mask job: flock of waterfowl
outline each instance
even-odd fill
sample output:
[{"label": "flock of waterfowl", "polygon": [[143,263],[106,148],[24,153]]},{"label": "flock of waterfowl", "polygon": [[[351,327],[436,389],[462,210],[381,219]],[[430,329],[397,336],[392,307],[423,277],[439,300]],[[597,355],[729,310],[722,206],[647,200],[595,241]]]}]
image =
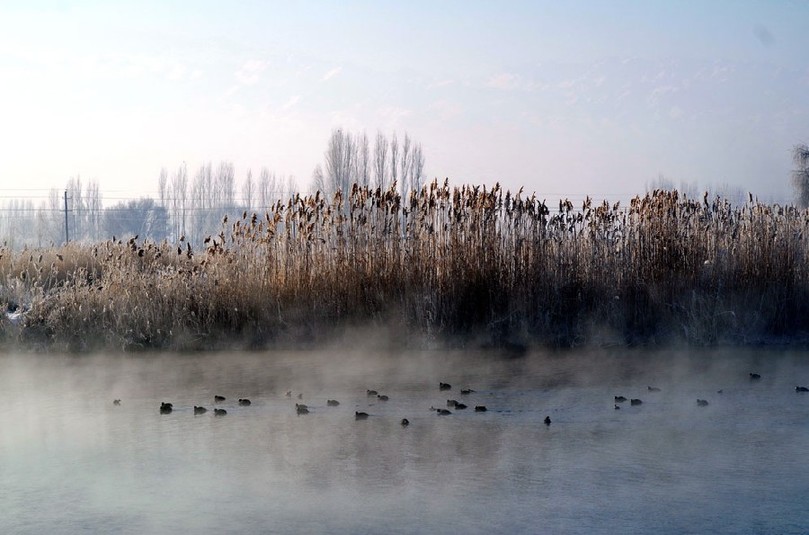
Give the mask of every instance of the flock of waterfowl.
[{"label": "flock of waterfowl", "polygon": [[[430,410],[441,416],[454,414],[450,409],[457,411],[468,409],[468,405],[455,399],[447,399],[446,408],[430,406]],[[628,398],[622,395],[615,395],[614,400],[614,409],[619,410],[622,404],[628,401],[631,406],[639,406],[644,402],[639,398]],[[373,389],[367,389],[366,393],[367,397],[374,398],[378,401],[385,402],[390,399],[388,395],[382,394]],[[301,403],[295,403],[295,410],[297,415],[305,415],[311,413],[308,405]],[[162,402],[159,409],[160,414],[170,414],[173,410],[173,404],[169,402]],[[208,412],[207,407],[194,405],[193,410],[193,415],[201,415]],[[355,411],[355,420],[367,420],[370,415],[363,411]],[[219,417],[227,415],[227,409],[215,407],[213,411],[213,415]],[[452,385],[444,382],[439,382],[439,391],[452,391]],[[252,402],[246,398],[238,398],[238,405],[242,407],[251,406]],[[340,401],[329,398],[326,402],[327,407],[336,407],[340,405]],[[470,388],[463,388],[458,391],[465,397],[476,392]],[[214,404],[224,403],[227,398],[220,395],[214,395]],[[478,404],[474,406],[474,412],[487,412],[487,406]],[[704,407],[709,405],[708,399],[696,399],[697,406]],[[761,379],[761,374],[749,372],[750,381],[756,381]],[[796,386],[795,391],[801,393],[809,393],[809,388],[802,386]],[[659,387],[647,386],[647,392],[656,393],[661,391]],[[400,423],[404,428],[410,424],[408,418],[403,418]],[[551,419],[547,415],[543,421],[545,425],[551,425]],[[121,399],[114,399],[113,404],[117,406],[121,405]],[[287,391],[285,396],[290,399],[293,395],[292,391]],[[303,399],[303,394],[299,393],[296,398]],[[722,394],[723,390],[719,389],[717,393]]]},{"label": "flock of waterfowl", "polygon": [[[430,410],[441,416],[454,414],[450,409],[457,411],[468,409],[468,405],[455,399],[447,399],[447,408],[430,406]],[[388,395],[382,394],[373,389],[367,389],[366,393],[367,397],[374,398],[378,401],[385,402],[390,399]],[[162,402],[159,409],[159,414],[170,414],[175,410],[172,402]],[[295,403],[295,410],[297,415],[305,415],[311,413],[308,405],[301,403]],[[208,412],[207,407],[194,405],[193,410],[193,415],[201,415]],[[355,420],[362,420],[368,419],[370,415],[363,411],[355,411]],[[226,408],[213,408],[213,414],[220,417],[228,414]],[[439,391],[449,391],[453,388],[450,383],[439,382]],[[487,406],[480,404],[474,405],[473,411],[478,413],[487,412]],[[241,398],[237,400],[239,406],[249,406],[253,403],[247,398]],[[329,398],[326,402],[327,407],[336,407],[340,405],[340,401]],[[476,392],[470,388],[463,388],[458,391],[465,397]],[[214,395],[214,404],[223,403],[228,399],[224,396]],[[407,418],[403,418],[400,422],[403,427],[407,427],[410,423]],[[550,416],[546,416],[543,422],[547,425],[551,424]],[[121,405],[121,399],[114,399],[113,404],[117,406]],[[287,391],[285,395],[288,398],[294,397],[292,391]],[[296,399],[303,400],[303,393],[298,393]]]},{"label": "flock of waterfowl", "polygon": [[[617,411],[621,408],[619,404],[627,401],[627,397],[619,395],[614,397],[615,404],[614,407]],[[709,405],[708,400],[699,398],[696,401],[697,406],[704,407]],[[751,381],[756,381],[761,379],[761,375],[754,372],[750,372],[749,377]],[[641,399],[636,398],[629,399],[631,406],[640,405],[643,403]],[[802,386],[795,386],[795,392],[809,392],[809,388]],[[662,390],[658,387],[648,386],[647,389],[648,392],[659,392]],[[721,389],[716,392],[721,395],[724,391]]]}]

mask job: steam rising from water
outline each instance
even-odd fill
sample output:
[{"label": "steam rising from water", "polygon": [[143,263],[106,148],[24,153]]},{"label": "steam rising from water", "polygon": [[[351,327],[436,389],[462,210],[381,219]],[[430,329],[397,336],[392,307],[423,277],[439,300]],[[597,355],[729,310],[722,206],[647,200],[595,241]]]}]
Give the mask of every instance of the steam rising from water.
[{"label": "steam rising from water", "polygon": [[[802,505],[809,489],[809,469],[803,461],[809,431],[804,424],[809,397],[794,393],[795,384],[809,384],[809,367],[799,355],[755,352],[532,354],[520,359],[465,352],[398,353],[333,349],[325,351],[81,357],[13,355],[0,358],[0,383],[5,401],[0,419],[0,531],[8,533],[77,532],[164,533],[178,532],[499,532],[618,531],[789,532],[809,521]],[[225,418],[193,414],[193,405],[212,407],[215,394],[227,396]],[[430,410],[454,397],[471,406],[444,418]],[[643,405],[614,410],[614,395],[643,398]],[[365,395],[370,387],[391,397],[386,403]],[[172,415],[157,413],[161,401],[174,402]],[[296,416],[294,403],[307,403],[312,413]],[[372,415],[367,421],[354,421],[357,409]],[[451,392],[438,391],[439,380],[453,384]],[[486,414],[471,411],[475,403],[488,406]],[[749,371],[761,372],[761,382],[750,382]],[[250,407],[238,407],[238,397],[252,400]],[[326,399],[339,399],[340,407],[327,407]],[[696,398],[709,399],[708,407],[697,407]],[[461,387],[472,387],[476,392],[462,397]],[[412,423],[405,429],[399,423],[404,416]]]}]

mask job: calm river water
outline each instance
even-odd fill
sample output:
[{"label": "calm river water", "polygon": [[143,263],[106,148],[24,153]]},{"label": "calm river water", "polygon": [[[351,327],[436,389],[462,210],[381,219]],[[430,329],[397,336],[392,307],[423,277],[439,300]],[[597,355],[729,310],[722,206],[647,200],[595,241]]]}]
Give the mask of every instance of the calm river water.
[{"label": "calm river water", "polygon": [[[324,351],[117,356],[0,355],[0,533],[579,533],[807,533],[809,524],[809,393],[797,393],[796,385],[809,385],[809,354],[765,350],[668,352],[612,351],[528,355],[518,358],[460,352],[381,353],[334,350]],[[448,398],[464,402],[470,407],[441,417],[431,407],[446,408]],[[226,417],[214,417],[214,395],[225,396]],[[614,404],[615,395],[643,399],[640,405]],[[159,414],[160,402],[174,403],[172,414]],[[369,388],[389,396],[388,402],[366,395]],[[298,416],[295,403],[307,404],[311,413]],[[210,412],[194,416],[193,405],[206,406]],[[355,421],[355,410],[369,413],[368,420]],[[251,406],[238,406],[237,398],[250,398]],[[440,381],[452,384],[452,390],[439,391]],[[486,405],[488,412],[474,412],[474,405]],[[327,399],[339,400],[340,406],[327,406]]]}]

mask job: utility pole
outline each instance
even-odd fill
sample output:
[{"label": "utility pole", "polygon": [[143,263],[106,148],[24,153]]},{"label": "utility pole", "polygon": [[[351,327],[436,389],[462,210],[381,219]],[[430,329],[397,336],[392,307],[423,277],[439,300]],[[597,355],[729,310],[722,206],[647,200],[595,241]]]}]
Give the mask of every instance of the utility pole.
[{"label": "utility pole", "polygon": [[68,214],[68,193],[65,189],[64,196],[64,200],[65,222],[65,227],[66,245],[69,241],[69,237]]}]

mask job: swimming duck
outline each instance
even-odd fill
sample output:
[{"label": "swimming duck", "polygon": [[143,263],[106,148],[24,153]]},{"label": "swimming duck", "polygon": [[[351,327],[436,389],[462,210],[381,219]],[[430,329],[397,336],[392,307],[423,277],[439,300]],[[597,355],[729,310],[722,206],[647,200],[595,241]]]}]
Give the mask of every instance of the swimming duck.
[{"label": "swimming duck", "polygon": [[409,421],[407,418],[403,418],[401,421],[401,425],[404,427],[408,426],[409,425]]},{"label": "swimming duck", "polygon": [[464,388],[466,389],[461,389],[460,392],[463,395],[467,395],[475,392],[473,389],[469,388]]},{"label": "swimming duck", "polygon": [[376,390],[368,389],[367,392],[367,396],[369,397],[378,396],[378,392]]},{"label": "swimming duck", "polygon": [[173,408],[173,404],[171,403],[162,402],[160,408],[160,413],[163,414],[168,414],[172,412]]},{"label": "swimming duck", "polygon": [[749,376],[751,380],[757,380],[761,378],[761,375],[757,373],[751,373],[753,372],[749,373]]},{"label": "swimming duck", "polygon": [[634,405],[638,405],[642,404],[642,400],[640,399],[634,398],[630,400],[630,404],[634,406]]},{"label": "swimming duck", "polygon": [[455,408],[457,410],[462,410],[467,408],[467,405],[463,403],[457,402],[456,401]]},{"label": "swimming duck", "polygon": [[340,405],[339,401],[331,399],[329,400],[327,400],[327,406],[338,406]]},{"label": "swimming duck", "polygon": [[697,399],[697,405],[701,407],[708,406],[709,402],[707,400],[701,399]]},{"label": "swimming duck", "polygon": [[446,403],[447,407],[454,407],[458,404],[458,400],[448,399]]},{"label": "swimming duck", "polygon": [[651,386],[647,386],[647,390],[650,392],[660,392],[661,390],[660,388]]},{"label": "swimming duck", "polygon": [[120,399],[117,399],[113,400],[113,405],[118,406],[122,405],[121,404],[121,400]]},{"label": "swimming duck", "polygon": [[221,417],[227,415],[227,411],[225,409],[221,409],[215,408],[214,411],[214,416]]},{"label": "swimming duck", "polygon": [[439,389],[443,391],[445,390],[449,390],[452,388],[450,384],[442,382],[440,382],[439,385]]},{"label": "swimming duck", "polygon": [[545,425],[549,426],[551,424],[551,420],[549,416],[546,416],[544,420]]},{"label": "swimming duck", "polygon": [[389,399],[389,397],[387,395],[381,394],[377,396],[380,401],[388,401]]},{"label": "swimming duck", "polygon": [[478,405],[476,406],[475,407],[475,412],[485,412],[487,411],[487,407],[483,405]]},{"label": "swimming duck", "polygon": [[240,399],[238,400],[238,404],[241,406],[249,406],[251,405],[251,401],[250,400],[245,398],[246,399]]},{"label": "swimming duck", "polygon": [[620,403],[627,401],[627,398],[623,396],[614,396],[614,401]]},{"label": "swimming duck", "polygon": [[446,409],[440,408],[438,409],[437,410],[437,414],[440,415],[450,415],[452,414],[451,411],[450,411]]},{"label": "swimming duck", "polygon": [[796,386],[795,389],[796,392],[809,392],[809,388],[801,386]]},{"label": "swimming duck", "polygon": [[369,417],[368,413],[363,412],[355,411],[355,419],[358,420],[363,420],[368,418]]},{"label": "swimming duck", "polygon": [[303,404],[296,404],[296,412],[298,415],[302,415],[309,414],[309,411],[307,406]]},{"label": "swimming duck", "polygon": [[224,396],[216,395],[214,397],[214,402],[217,403],[223,402],[227,399]]},{"label": "swimming duck", "polygon": [[199,406],[194,406],[194,414],[197,415],[204,414],[208,411],[207,410],[205,407]]}]

